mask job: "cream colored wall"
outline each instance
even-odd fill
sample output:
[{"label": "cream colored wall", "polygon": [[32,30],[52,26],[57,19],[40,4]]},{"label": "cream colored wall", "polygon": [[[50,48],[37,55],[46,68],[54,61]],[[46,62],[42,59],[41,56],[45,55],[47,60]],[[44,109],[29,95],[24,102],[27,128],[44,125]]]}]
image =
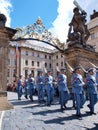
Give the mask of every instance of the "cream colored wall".
[{"label": "cream colored wall", "polygon": [[[88,28],[90,32],[91,35],[90,36],[88,40],[88,43],[91,45],[96,46],[95,51],[98,52],[98,17],[97,17],[93,19],[88,23]],[[92,35],[94,35],[93,39],[92,36]]]}]

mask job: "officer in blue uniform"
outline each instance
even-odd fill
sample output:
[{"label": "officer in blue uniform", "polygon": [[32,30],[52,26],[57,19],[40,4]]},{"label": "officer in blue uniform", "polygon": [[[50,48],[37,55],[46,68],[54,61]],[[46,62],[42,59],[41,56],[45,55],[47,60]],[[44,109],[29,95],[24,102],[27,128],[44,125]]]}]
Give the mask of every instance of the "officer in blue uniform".
[{"label": "officer in blue uniform", "polygon": [[33,74],[30,74],[28,79],[29,89],[29,97],[32,102],[33,100],[34,88],[34,79],[32,75]]},{"label": "officer in blue uniform", "polygon": [[37,82],[36,80],[37,84],[38,94],[38,102],[40,103],[45,102],[44,97],[45,88],[44,83],[45,83],[44,80],[43,72],[41,71],[40,70],[37,78]]},{"label": "officer in blue uniform", "polygon": [[22,75],[20,75],[18,80],[17,81],[17,87],[16,88],[18,96],[18,100],[21,100],[22,92]]},{"label": "officer in blue uniform", "polygon": [[79,66],[77,66],[74,70],[75,73],[74,74],[72,82],[72,85],[74,93],[74,98],[76,102],[76,114],[78,117],[82,117],[81,116],[80,108],[84,105],[85,101],[85,99],[83,87],[85,84],[83,81],[83,79],[81,73],[81,67]]},{"label": "officer in blue uniform", "polygon": [[67,83],[67,76],[65,74],[65,68],[62,68],[60,73],[58,77],[58,85],[60,100],[61,110],[64,110],[66,108],[66,104],[70,96]]},{"label": "officer in blue uniform", "polygon": [[50,106],[52,101],[53,101],[54,95],[54,91],[53,80],[53,76],[51,75],[51,71],[49,71],[48,70],[47,75],[45,79],[46,88],[47,98],[47,106]]},{"label": "officer in blue uniform", "polygon": [[97,94],[98,94],[97,90],[97,86],[96,77],[94,73],[94,68],[89,68],[87,77],[86,78],[87,94],[88,93],[90,104],[88,106],[90,109],[90,114],[95,114],[94,111],[94,107],[97,102],[98,98],[97,100]]}]

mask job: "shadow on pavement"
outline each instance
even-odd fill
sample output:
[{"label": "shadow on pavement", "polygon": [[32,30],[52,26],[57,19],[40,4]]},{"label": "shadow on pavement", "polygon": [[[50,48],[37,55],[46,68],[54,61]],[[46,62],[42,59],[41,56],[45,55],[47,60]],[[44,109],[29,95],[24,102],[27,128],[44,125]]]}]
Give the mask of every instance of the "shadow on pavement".
[{"label": "shadow on pavement", "polygon": [[47,110],[36,112],[31,113],[34,115],[41,115],[45,116],[50,113],[50,114],[60,112],[62,111],[60,109],[57,109],[53,110]]},{"label": "shadow on pavement", "polygon": [[70,116],[64,117],[60,117],[53,119],[45,121],[44,122],[44,123],[49,124],[54,124],[52,123],[58,124],[62,124],[62,125],[66,124],[62,122],[65,121],[66,121],[78,119],[76,115],[72,115]]}]

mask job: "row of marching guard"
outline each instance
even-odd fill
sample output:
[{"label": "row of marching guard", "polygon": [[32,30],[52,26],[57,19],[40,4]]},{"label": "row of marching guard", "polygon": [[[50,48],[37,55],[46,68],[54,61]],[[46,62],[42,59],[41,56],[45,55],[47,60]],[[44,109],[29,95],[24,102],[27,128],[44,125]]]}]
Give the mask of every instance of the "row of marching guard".
[{"label": "row of marching guard", "polygon": [[[81,109],[85,103],[86,99],[84,88],[85,85],[86,87],[86,92],[88,96],[89,104],[86,106],[88,106],[90,111],[88,112],[91,114],[96,114],[94,108],[94,107],[98,100],[98,70],[94,68],[89,68],[86,72],[86,77],[87,78],[83,79],[82,74],[82,70],[81,66],[78,66],[73,70],[72,75],[70,81],[71,81],[72,89],[72,94],[73,106],[76,110],[76,116],[81,117]],[[54,79],[50,70],[49,72],[48,70],[47,75],[44,76],[42,71],[40,71],[36,79],[37,92],[38,98],[38,103],[44,103],[48,106],[51,106],[51,104],[54,99],[54,93],[55,89],[54,84]],[[66,73],[66,69],[65,68],[61,68],[63,69],[60,69],[60,72],[58,76],[57,83],[57,87],[59,94],[59,98],[60,108],[62,111],[66,109],[66,104],[68,100],[69,100],[71,96],[70,92],[68,88],[68,85]],[[24,88],[25,92],[25,97],[26,99],[30,98],[31,101],[33,101],[33,97],[35,89],[34,88],[35,80],[32,75],[31,73],[28,77],[27,76],[23,82],[22,79],[22,74],[17,81],[17,86],[16,88],[18,96],[18,100],[21,100],[22,92],[22,88]],[[45,97],[46,95],[46,99],[45,101]]]}]

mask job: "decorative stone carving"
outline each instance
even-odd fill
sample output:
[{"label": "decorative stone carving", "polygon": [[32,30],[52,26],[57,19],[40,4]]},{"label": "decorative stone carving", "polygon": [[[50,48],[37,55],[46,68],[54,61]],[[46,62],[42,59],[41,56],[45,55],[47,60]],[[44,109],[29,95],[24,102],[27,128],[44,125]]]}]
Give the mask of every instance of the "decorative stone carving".
[{"label": "decorative stone carving", "polygon": [[5,24],[7,20],[6,16],[4,14],[0,14],[0,27],[5,27]]}]

